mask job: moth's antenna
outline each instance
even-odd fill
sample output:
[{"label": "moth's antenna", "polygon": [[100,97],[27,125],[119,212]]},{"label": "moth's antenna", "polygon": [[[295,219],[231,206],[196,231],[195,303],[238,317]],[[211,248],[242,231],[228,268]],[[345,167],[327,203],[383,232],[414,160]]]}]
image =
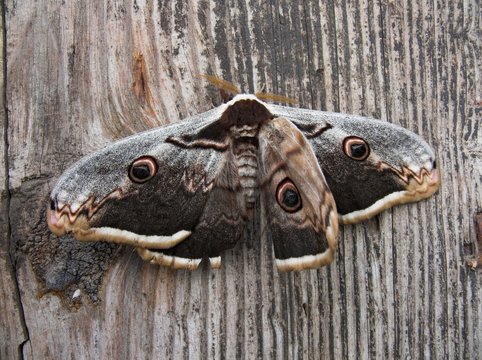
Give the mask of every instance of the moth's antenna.
[{"label": "moth's antenna", "polygon": [[[198,76],[207,80],[207,81],[221,90],[229,93],[233,95],[241,94],[241,90],[237,86],[230,82],[215,76],[211,75],[203,74],[199,74]],[[261,100],[264,100],[272,102],[277,102],[291,104],[297,104],[297,101],[291,98],[280,95],[265,92],[263,86],[263,90],[254,94],[254,95]]]},{"label": "moth's antenna", "polygon": [[203,78],[207,80],[207,81],[221,90],[227,91],[228,92],[234,95],[240,94],[240,90],[237,86],[230,82],[212,75],[203,74],[199,74],[198,76]]}]

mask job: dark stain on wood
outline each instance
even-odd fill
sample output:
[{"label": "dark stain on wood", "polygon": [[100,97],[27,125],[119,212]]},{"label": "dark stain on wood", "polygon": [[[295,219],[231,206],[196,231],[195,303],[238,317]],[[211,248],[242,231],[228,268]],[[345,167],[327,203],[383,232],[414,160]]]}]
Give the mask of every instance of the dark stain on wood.
[{"label": "dark stain on wood", "polygon": [[138,52],[135,52],[134,57],[133,76],[134,80],[133,85],[134,92],[137,97],[140,101],[143,106],[151,116],[155,114],[151,106],[152,97],[150,92],[147,72],[145,59],[142,53]]}]

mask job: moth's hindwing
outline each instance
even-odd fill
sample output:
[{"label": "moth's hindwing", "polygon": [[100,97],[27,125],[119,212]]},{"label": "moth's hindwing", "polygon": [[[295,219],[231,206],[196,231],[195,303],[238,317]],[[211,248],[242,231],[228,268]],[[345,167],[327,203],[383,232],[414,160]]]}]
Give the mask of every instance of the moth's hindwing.
[{"label": "moth's hindwing", "polygon": [[277,268],[282,271],[288,271],[315,268],[329,264],[333,259],[337,244],[338,222],[336,206],[332,195],[310,145],[303,134],[289,121],[283,118],[277,118],[261,127],[259,138],[260,167],[259,172],[262,201],[267,217],[268,229],[274,246]]},{"label": "moth's hindwing", "polygon": [[[235,246],[244,229],[246,214],[243,202],[238,191],[239,180],[236,171],[232,168],[234,164],[230,152],[226,151],[219,161],[216,177],[206,188],[206,200],[203,205],[198,208],[198,216],[191,229],[191,235],[175,246],[161,251],[155,251],[144,248],[138,248],[139,253],[143,259],[159,264],[182,268],[196,268],[203,259],[209,258],[212,267],[217,268],[221,265],[221,257],[222,252]],[[190,201],[189,196],[182,199],[181,203]],[[181,223],[183,219],[179,218],[179,227],[186,227]],[[191,196],[195,196],[197,190],[193,189]],[[177,266],[171,265],[170,261]],[[173,203],[173,207],[178,206]]]}]

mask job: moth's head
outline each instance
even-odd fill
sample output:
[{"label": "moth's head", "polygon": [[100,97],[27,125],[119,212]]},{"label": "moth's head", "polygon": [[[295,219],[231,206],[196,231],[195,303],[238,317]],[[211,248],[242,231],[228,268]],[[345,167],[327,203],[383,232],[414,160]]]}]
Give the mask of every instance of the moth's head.
[{"label": "moth's head", "polygon": [[438,188],[440,184],[439,172],[433,150],[424,140],[410,131],[392,124],[376,120],[350,116],[345,117],[339,116],[330,128],[320,136],[320,143],[325,151],[315,150],[328,183],[336,201],[342,223],[353,223],[367,219],[393,205],[421,200],[433,194]]}]

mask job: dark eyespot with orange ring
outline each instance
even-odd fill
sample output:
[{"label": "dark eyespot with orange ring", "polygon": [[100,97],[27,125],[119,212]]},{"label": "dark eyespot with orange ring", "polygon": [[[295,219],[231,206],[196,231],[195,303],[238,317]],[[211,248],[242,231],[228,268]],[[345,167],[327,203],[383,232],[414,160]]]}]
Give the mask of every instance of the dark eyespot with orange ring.
[{"label": "dark eyespot with orange ring", "polygon": [[287,178],[280,182],[277,188],[276,193],[276,197],[277,201],[281,208],[287,212],[291,213],[295,212],[302,208],[302,203],[300,194],[298,190],[294,184],[290,179]]},{"label": "dark eyespot with orange ring", "polygon": [[370,148],[367,142],[361,138],[354,136],[349,136],[344,139],[343,144],[343,150],[346,155],[350,158],[357,161],[363,161],[369,156],[370,152]]},{"label": "dark eyespot with orange ring", "polygon": [[130,179],[134,182],[139,184],[147,182],[149,180],[157,173],[158,167],[156,160],[150,156],[143,156],[133,161],[129,168],[128,174]]}]

